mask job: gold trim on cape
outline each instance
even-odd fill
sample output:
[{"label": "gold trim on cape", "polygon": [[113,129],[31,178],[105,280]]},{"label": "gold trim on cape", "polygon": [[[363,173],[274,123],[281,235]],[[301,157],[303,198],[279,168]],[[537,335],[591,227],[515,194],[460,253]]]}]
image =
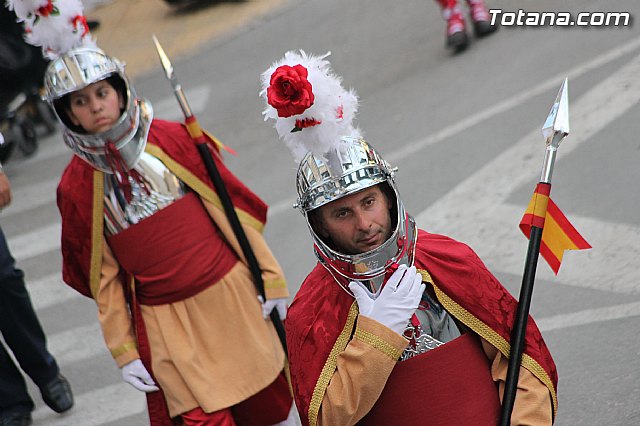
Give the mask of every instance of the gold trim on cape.
[{"label": "gold trim on cape", "polygon": [[[191,188],[221,211],[223,211],[223,207],[220,199],[215,191],[189,171],[166,154],[161,148],[155,145],[147,144],[145,150],[148,153],[158,158],[180,179]],[[241,223],[251,227],[262,233],[264,229],[264,225],[258,220],[242,209],[235,207],[235,210]]]},{"label": "gold trim on cape", "polygon": [[317,424],[317,420],[320,408],[324,395],[337,366],[337,358],[340,353],[344,351],[350,340],[351,335],[358,313],[357,301],[354,301],[351,306],[348,315],[344,328],[338,337],[327,359],[320,375],[314,389],[308,411],[309,425],[314,426]]},{"label": "gold trim on cape", "polygon": [[103,251],[104,225],[104,173],[94,169],[93,176],[92,224],[91,235],[91,248],[89,278],[90,291],[95,300],[100,285]]},{"label": "gold trim on cape", "polygon": [[404,350],[399,350],[394,347],[390,344],[381,338],[373,334],[357,328],[353,337],[377,349],[386,355],[394,361],[398,361]]}]

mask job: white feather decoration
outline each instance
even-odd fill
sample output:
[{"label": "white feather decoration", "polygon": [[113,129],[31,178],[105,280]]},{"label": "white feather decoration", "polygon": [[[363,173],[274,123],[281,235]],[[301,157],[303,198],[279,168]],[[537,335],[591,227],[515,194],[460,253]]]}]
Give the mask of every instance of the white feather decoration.
[{"label": "white feather decoration", "polygon": [[83,6],[81,0],[7,0],[7,7],[15,12],[19,22],[23,22],[26,32],[25,40],[30,44],[41,47],[44,55],[50,59],[54,59],[77,47],[88,46],[95,47],[95,42],[88,30],[86,23],[86,18],[83,14]]},{"label": "white feather decoration", "polygon": [[[260,95],[267,102],[267,106],[263,113],[265,121],[274,120],[274,125],[280,137],[293,154],[295,160],[299,162],[307,152],[311,151],[315,156],[322,157],[331,149],[339,146],[340,140],[343,136],[361,137],[360,130],[354,127],[353,123],[358,107],[358,99],[354,90],[347,91],[342,86],[342,79],[331,70],[330,64],[325,58],[329,56],[330,52],[320,56],[313,56],[301,51],[288,51],[281,60],[276,62],[261,75],[262,88]],[[306,78],[311,85],[314,100],[313,104],[300,113],[286,117],[281,116],[276,108],[269,103],[268,92],[272,82],[272,76],[282,66],[294,67],[301,64],[306,70],[308,74]],[[307,127],[300,123],[313,123]]]}]

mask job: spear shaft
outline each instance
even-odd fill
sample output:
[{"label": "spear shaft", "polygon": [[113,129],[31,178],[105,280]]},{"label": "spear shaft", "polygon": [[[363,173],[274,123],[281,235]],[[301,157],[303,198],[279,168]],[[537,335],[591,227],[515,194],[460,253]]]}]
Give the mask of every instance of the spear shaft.
[{"label": "spear shaft", "polygon": [[[502,404],[501,426],[509,426],[516,395],[522,355],[524,348],[526,331],[536,272],[543,232],[543,227],[532,225],[530,231],[528,248],[518,305],[511,334],[509,362]],[[568,112],[567,79],[565,79],[560,89],[550,113],[543,127],[543,134],[546,138],[546,150],[539,184],[547,185],[549,193],[556,155],[559,145],[569,132]],[[546,202],[542,211],[536,211],[536,215],[546,216]]]},{"label": "spear shaft", "polygon": [[[206,169],[223,206],[224,210],[248,264],[253,277],[255,286],[263,301],[266,301],[264,283],[258,261],[245,233],[224,182],[216,165],[206,139],[198,122],[189,105],[186,97],[177,79],[170,61],[154,34],[152,37],[167,78],[171,83],[177,100],[185,118],[185,122],[189,133],[195,143]],[[284,325],[275,309],[270,312],[270,318],[275,328],[286,355],[287,349]]]}]

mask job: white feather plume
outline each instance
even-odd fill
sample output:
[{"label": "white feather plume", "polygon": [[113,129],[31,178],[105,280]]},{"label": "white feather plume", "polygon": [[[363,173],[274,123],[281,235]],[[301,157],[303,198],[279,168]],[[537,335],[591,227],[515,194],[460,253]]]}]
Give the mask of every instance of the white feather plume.
[{"label": "white feather plume", "polygon": [[86,24],[86,19],[83,14],[83,6],[81,0],[7,0],[7,7],[15,12],[19,22],[23,22],[26,32],[25,40],[32,45],[42,47],[43,55],[51,59],[57,58],[72,49],[83,46],[95,46],[95,42],[88,31]]},{"label": "white feather plume", "polygon": [[[361,137],[360,130],[354,127],[354,121],[358,106],[358,99],[354,90],[344,90],[341,77],[333,73],[330,64],[326,59],[331,53],[320,56],[309,55],[301,50],[287,52],[282,59],[276,62],[261,75],[262,88],[260,95],[267,102],[267,106],[263,113],[265,121],[274,120],[274,125],[280,137],[292,153],[295,160],[299,162],[307,152],[311,151],[315,156],[322,157],[332,148],[339,147],[340,139],[345,136]],[[302,113],[288,117],[279,117],[277,110],[268,103],[267,93],[273,73],[282,65],[292,66],[301,65],[307,69],[308,74],[307,79],[311,85],[314,98],[314,103]],[[292,132],[299,120],[319,120],[320,124]]]}]

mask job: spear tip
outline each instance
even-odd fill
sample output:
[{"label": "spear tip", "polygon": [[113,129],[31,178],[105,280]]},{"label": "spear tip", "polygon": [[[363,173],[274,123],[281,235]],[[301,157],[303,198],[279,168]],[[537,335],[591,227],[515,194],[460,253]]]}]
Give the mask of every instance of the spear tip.
[{"label": "spear tip", "polygon": [[559,90],[554,103],[548,116],[542,128],[542,133],[548,143],[551,143],[555,135],[560,133],[564,136],[568,135],[570,131],[568,101],[568,78],[565,78]]},{"label": "spear tip", "polygon": [[152,37],[158,54],[162,65],[168,79],[171,79],[173,76],[173,68],[168,56],[166,54],[164,50],[158,40],[154,33]]}]

